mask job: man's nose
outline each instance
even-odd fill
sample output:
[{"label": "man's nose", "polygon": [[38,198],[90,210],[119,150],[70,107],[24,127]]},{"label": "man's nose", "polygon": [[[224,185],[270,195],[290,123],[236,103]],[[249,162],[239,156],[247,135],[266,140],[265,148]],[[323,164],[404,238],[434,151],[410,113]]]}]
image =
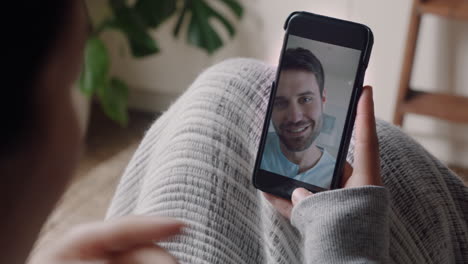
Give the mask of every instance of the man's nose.
[{"label": "man's nose", "polygon": [[301,109],[298,105],[294,104],[291,104],[288,108],[287,119],[290,123],[291,122],[295,123],[301,121],[303,118],[303,113]]}]

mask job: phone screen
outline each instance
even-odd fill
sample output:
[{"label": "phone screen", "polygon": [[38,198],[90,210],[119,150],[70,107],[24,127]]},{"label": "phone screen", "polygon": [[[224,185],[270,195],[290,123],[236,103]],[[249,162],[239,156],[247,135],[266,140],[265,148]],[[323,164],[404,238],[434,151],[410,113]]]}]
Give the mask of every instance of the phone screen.
[{"label": "phone screen", "polygon": [[361,50],[336,45],[289,34],[287,38],[283,49],[275,92],[273,96],[271,116],[268,122],[268,130],[261,158],[260,169],[281,176],[286,177],[315,186],[319,189],[330,189],[342,140],[348,112],[359,65],[361,57]]}]

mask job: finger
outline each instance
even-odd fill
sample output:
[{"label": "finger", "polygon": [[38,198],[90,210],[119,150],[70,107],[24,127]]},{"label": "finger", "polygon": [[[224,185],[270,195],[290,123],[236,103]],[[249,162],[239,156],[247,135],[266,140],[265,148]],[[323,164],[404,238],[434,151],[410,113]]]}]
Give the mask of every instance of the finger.
[{"label": "finger", "polygon": [[351,176],[353,172],[353,169],[351,165],[347,162],[346,161],[344,167],[343,172],[343,176],[341,180],[341,186],[345,187],[346,183]]},{"label": "finger", "polygon": [[264,197],[265,197],[279,213],[288,219],[290,219],[292,207],[293,207],[291,201],[266,193],[263,192]]},{"label": "finger", "polygon": [[299,202],[308,197],[313,195],[313,193],[303,188],[297,188],[293,191],[292,196],[292,202],[293,206],[296,206]]},{"label": "finger", "polygon": [[160,247],[155,246],[153,247],[145,247],[123,252],[114,256],[112,263],[115,264],[141,263],[155,263],[174,264],[178,263],[176,259],[166,251]]},{"label": "finger", "polygon": [[363,89],[358,105],[356,117],[356,125],[355,123],[356,132],[354,164],[354,172],[364,176],[367,178],[361,179],[369,184],[373,184],[380,180],[380,166],[378,144],[374,111],[374,105],[372,97],[372,87],[366,85]]},{"label": "finger", "polygon": [[85,225],[79,228],[70,235],[68,242],[63,246],[69,248],[68,252],[76,252],[80,254],[86,254],[82,257],[102,257],[116,252],[138,247],[151,245],[155,241],[163,240],[180,232],[184,224],[177,220],[169,218],[145,216],[129,216],[118,219],[96,223]]}]

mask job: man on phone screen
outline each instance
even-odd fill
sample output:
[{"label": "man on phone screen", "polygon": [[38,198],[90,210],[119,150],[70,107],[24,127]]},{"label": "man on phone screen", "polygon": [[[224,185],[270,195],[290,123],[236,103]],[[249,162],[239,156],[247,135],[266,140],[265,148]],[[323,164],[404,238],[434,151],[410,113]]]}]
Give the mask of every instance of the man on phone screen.
[{"label": "man on phone screen", "polygon": [[336,161],[329,153],[317,146],[315,142],[321,131],[323,123],[323,107],[326,100],[326,92],[324,88],[324,74],[322,65],[315,55],[309,50],[302,48],[290,48],[285,51],[283,55],[281,71],[276,94],[274,101],[271,121],[276,132],[269,132],[266,141],[261,165],[261,169],[265,170],[324,188],[329,188],[330,186]]}]

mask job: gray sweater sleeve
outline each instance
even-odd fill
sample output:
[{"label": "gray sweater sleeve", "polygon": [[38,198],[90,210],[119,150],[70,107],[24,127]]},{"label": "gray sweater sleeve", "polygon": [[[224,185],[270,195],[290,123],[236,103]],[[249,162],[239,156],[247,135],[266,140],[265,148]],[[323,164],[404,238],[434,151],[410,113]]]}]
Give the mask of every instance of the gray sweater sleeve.
[{"label": "gray sweater sleeve", "polygon": [[292,211],[291,222],[302,234],[304,242],[304,258],[306,263],[387,263],[389,251],[389,195],[385,187],[368,186],[356,188],[334,190],[316,194],[300,202]]}]

